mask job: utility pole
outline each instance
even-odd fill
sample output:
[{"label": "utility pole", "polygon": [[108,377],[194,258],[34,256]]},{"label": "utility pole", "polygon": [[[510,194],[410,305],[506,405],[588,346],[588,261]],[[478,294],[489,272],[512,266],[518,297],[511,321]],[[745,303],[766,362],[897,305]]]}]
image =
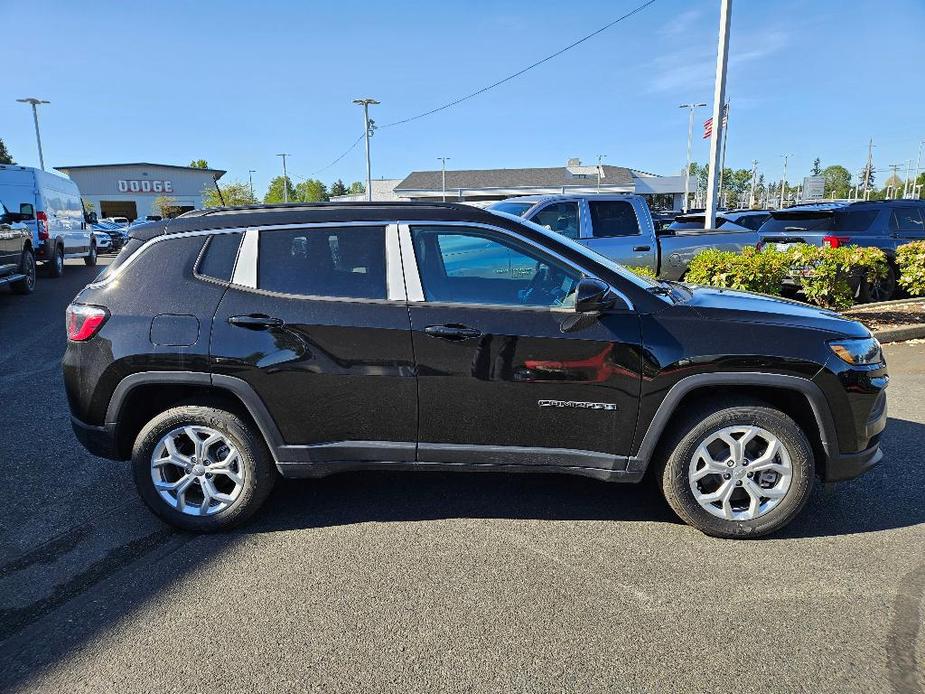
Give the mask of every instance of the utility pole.
[{"label": "utility pole", "polygon": [[781,184],[780,200],[779,209],[783,209],[785,200],[786,181],[787,177],[787,171],[788,161],[792,154],[785,154],[781,155],[784,158],[783,173]]},{"label": "utility pole", "polygon": [[678,108],[687,108],[689,111],[689,122],[687,142],[687,165],[685,169],[685,193],[682,207],[682,211],[686,213],[688,209],[689,186],[690,176],[692,140],[694,111],[697,108],[706,106],[706,103],[681,104]]},{"label": "utility pole", "polygon": [[722,196],[724,177],[726,154],[726,149],[728,138],[728,116],[730,108],[728,102],[724,105],[723,115],[724,125],[723,129],[722,148],[721,162],[719,172],[719,189]]},{"label": "utility pole", "polygon": [[869,140],[867,162],[864,170],[863,181],[863,199],[865,200],[869,199],[869,183],[872,172],[872,149],[874,145],[872,139]]},{"label": "utility pole", "polygon": [[45,169],[42,145],[40,136],[40,132],[37,111],[37,105],[50,104],[50,101],[30,97],[30,98],[17,99],[18,102],[31,104],[32,109],[39,157],[40,167],[44,172]]},{"label": "utility pole", "polygon": [[753,166],[752,171],[750,191],[749,200],[749,207],[752,208],[755,206],[755,193],[757,181],[757,174],[758,160],[753,160]]},{"label": "utility pole", "polygon": [[446,161],[452,158],[449,157],[442,157],[437,157],[442,163],[442,201],[446,203]]},{"label": "utility pole", "polygon": [[256,170],[248,170],[249,178],[249,185],[250,193],[252,200],[256,200],[254,193],[253,183],[252,178],[252,174],[256,172]]},{"label": "utility pole", "polygon": [[289,200],[288,191],[289,183],[286,166],[286,157],[291,155],[285,153],[281,153],[276,155],[282,158],[283,182],[283,186],[284,202],[288,204]]},{"label": "utility pole", "polygon": [[[893,195],[898,191],[898,187],[894,183],[888,182],[886,194],[887,199],[893,199]],[[887,166],[893,171],[889,181],[893,181],[898,178],[897,171],[901,168],[902,164],[891,164]]]},{"label": "utility pole", "polygon": [[598,154],[597,175],[597,193],[600,193],[601,185],[602,173],[603,159],[607,157],[603,154]]},{"label": "utility pole", "polygon": [[925,146],[925,139],[920,141],[920,142],[913,175],[912,179],[911,196],[913,199],[917,199],[916,188],[917,181],[919,174],[920,165],[922,154],[923,146]]},{"label": "utility pole", "polygon": [[375,127],[374,122],[369,119],[368,107],[371,105],[377,105],[381,103],[373,98],[364,98],[360,99],[354,99],[353,104],[362,105],[364,110],[365,135],[366,155],[367,181],[367,201],[372,201],[371,177],[370,140]]},{"label": "utility pole", "polygon": [[720,144],[724,133],[723,112],[726,100],[725,95],[729,40],[729,33],[731,22],[731,0],[721,0],[718,45],[717,53],[713,108],[712,135],[710,144],[709,171],[704,228],[710,229],[715,227],[717,199],[717,188],[719,179],[717,170],[721,165],[721,157]]}]

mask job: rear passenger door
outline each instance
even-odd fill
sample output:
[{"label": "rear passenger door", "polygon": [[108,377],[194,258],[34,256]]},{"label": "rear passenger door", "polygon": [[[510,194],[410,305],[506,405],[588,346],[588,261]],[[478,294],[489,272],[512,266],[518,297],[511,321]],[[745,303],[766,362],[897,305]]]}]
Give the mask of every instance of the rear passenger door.
[{"label": "rear passenger door", "polygon": [[587,200],[587,206],[591,229],[591,238],[582,238],[580,242],[593,250],[624,265],[654,267],[656,254],[655,241],[648,230],[641,229],[640,221],[631,202],[623,200]]},{"label": "rear passenger door", "polygon": [[276,453],[280,461],[296,463],[364,460],[413,462],[416,442],[417,398],[410,328],[395,225],[365,224],[325,225],[247,230],[239,253],[232,281],[221,302],[213,322],[212,347],[213,374],[242,378],[253,389],[267,408],[283,439]]}]

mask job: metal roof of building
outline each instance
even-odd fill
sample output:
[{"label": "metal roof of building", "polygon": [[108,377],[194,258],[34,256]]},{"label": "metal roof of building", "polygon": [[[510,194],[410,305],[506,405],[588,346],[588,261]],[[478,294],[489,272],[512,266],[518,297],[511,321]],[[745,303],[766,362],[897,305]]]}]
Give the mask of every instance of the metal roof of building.
[{"label": "metal roof of building", "polygon": [[[531,188],[556,188],[578,186],[585,186],[596,184],[596,167],[590,167],[595,170],[595,174],[585,177],[579,177],[570,173],[567,166],[558,167],[469,170],[446,170],[446,190],[475,190]],[[395,187],[397,193],[424,190],[442,190],[442,173],[440,169],[431,171],[414,171]],[[609,187],[634,187],[634,180],[631,170],[625,167],[603,165],[602,183]]]}]

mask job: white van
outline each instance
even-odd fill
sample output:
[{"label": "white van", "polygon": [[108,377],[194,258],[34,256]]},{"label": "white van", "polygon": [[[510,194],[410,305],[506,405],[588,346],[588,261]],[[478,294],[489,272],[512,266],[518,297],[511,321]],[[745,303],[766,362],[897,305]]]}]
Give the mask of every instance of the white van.
[{"label": "white van", "polygon": [[65,258],[82,258],[89,267],[95,265],[97,260],[96,244],[89,227],[85,220],[79,189],[72,180],[31,167],[12,165],[0,165],[0,199],[8,210],[20,213],[22,220],[32,228],[36,259],[47,266],[51,277],[61,277]]}]

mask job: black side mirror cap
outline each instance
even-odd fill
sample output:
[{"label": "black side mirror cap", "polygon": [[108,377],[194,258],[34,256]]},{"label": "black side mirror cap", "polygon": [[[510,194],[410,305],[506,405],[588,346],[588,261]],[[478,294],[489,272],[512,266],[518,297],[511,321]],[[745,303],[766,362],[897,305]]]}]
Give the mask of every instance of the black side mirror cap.
[{"label": "black side mirror cap", "polygon": [[608,283],[596,278],[582,278],[579,282],[576,294],[575,309],[577,313],[599,313],[610,310],[627,310],[629,307],[626,302]]}]

